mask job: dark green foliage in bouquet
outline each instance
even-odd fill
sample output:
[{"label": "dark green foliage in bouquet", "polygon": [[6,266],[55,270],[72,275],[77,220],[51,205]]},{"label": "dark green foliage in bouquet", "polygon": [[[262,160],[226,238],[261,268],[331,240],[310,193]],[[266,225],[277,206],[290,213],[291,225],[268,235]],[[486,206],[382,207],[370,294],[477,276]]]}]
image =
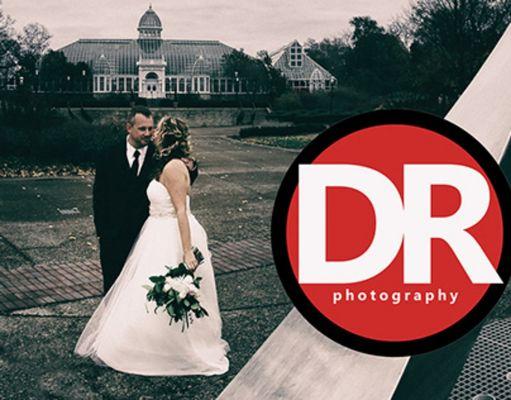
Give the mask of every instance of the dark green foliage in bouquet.
[{"label": "dark green foliage in bouquet", "polygon": [[[144,285],[143,287],[148,290],[146,297],[148,301],[157,303],[154,312],[156,313],[158,309],[163,308],[170,317],[170,325],[174,322],[182,322],[182,331],[190,326],[193,321],[193,315],[196,318],[202,318],[209,315],[205,308],[201,306],[199,299],[199,293],[201,277],[195,277],[194,272],[189,269],[185,263],[181,263],[177,266],[173,267],[166,266],[168,271],[165,275],[153,276],[149,278],[153,285]],[[204,258],[198,249],[194,248],[194,253],[199,264],[203,262]]]}]

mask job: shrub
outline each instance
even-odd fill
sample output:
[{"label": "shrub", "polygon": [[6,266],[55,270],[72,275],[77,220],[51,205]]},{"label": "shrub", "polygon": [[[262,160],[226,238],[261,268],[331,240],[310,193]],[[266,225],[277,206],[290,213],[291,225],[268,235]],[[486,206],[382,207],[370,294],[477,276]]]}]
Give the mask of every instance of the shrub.
[{"label": "shrub", "polygon": [[124,137],[124,130],[121,126],[111,125],[94,125],[76,121],[69,121],[64,124],[43,130],[41,133],[39,148],[43,151],[47,158],[59,160],[66,162],[79,162],[94,161],[102,150]]},{"label": "shrub", "polygon": [[12,155],[13,156],[18,156],[22,155],[29,154],[31,150],[31,138],[29,132],[25,130],[12,127],[8,126],[2,126],[0,129],[0,154],[4,156]]},{"label": "shrub", "polygon": [[348,87],[341,87],[331,91],[320,91],[312,93],[306,92],[289,92],[282,95],[274,101],[274,114],[272,118],[282,121],[287,121],[295,123],[332,123],[358,113],[372,110],[382,105],[383,100],[357,91]]},{"label": "shrub", "polygon": [[169,94],[167,98],[157,99],[149,99],[139,98],[136,93],[109,93],[101,94],[64,92],[60,93],[55,92],[39,93],[0,91],[0,101],[2,104],[2,113],[6,114],[8,110],[5,108],[14,108],[25,107],[28,103],[41,105],[48,109],[55,108],[123,108],[132,106],[133,104],[146,105],[153,107],[172,107],[177,104],[180,107],[250,107],[254,106],[259,107],[267,107],[269,103],[269,95],[261,94],[254,96],[243,94],[218,95],[214,94],[209,97],[202,97],[195,93],[187,94]]},{"label": "shrub", "polygon": [[18,156],[38,160],[78,163],[94,161],[99,153],[105,148],[124,138],[124,127],[120,125],[95,125],[75,120],[71,120],[54,126],[38,129],[32,128],[20,129],[9,127],[0,131],[0,154],[7,156]]},{"label": "shrub", "polygon": [[303,107],[299,93],[293,92],[287,92],[276,98],[273,105],[275,110],[282,111],[287,111],[291,110],[302,109]]}]

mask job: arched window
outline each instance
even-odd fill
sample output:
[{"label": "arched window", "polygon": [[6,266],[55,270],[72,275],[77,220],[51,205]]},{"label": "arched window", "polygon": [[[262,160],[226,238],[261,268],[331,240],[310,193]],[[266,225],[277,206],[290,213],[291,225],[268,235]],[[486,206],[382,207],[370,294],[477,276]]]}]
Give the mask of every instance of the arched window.
[{"label": "arched window", "polygon": [[324,79],[325,81],[324,75],[319,69],[315,69],[312,73],[310,77],[310,91],[323,90],[324,90]]},{"label": "arched window", "polygon": [[156,80],[158,79],[158,75],[157,74],[153,72],[149,72],[145,77],[145,79],[152,79]]}]

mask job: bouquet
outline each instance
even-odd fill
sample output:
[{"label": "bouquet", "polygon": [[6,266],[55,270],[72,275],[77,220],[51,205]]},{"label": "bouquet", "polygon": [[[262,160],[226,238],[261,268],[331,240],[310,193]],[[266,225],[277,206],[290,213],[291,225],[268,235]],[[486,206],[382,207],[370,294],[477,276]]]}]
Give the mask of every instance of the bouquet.
[{"label": "bouquet", "polygon": [[[166,312],[170,317],[169,326],[174,322],[182,321],[182,333],[193,321],[192,314],[197,318],[208,316],[206,309],[202,307],[199,301],[199,293],[201,277],[195,277],[193,272],[189,269],[186,263],[182,262],[177,266],[173,267],[165,266],[168,271],[165,275],[153,276],[149,278],[153,285],[143,285],[144,288],[148,290],[146,297],[148,301],[153,301],[157,304],[154,310],[155,314],[159,308],[163,307]],[[203,262],[204,258],[202,254],[195,246],[192,250],[199,264]]]}]

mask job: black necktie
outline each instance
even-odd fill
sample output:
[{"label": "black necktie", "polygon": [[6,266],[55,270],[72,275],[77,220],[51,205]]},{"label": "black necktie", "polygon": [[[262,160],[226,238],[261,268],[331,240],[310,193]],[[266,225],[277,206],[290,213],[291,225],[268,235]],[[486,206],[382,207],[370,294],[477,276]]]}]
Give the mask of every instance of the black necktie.
[{"label": "black necktie", "polygon": [[134,177],[137,177],[138,175],[139,163],[138,157],[139,158],[140,153],[137,149],[134,153],[134,159],[133,163],[131,167],[131,172]]}]

